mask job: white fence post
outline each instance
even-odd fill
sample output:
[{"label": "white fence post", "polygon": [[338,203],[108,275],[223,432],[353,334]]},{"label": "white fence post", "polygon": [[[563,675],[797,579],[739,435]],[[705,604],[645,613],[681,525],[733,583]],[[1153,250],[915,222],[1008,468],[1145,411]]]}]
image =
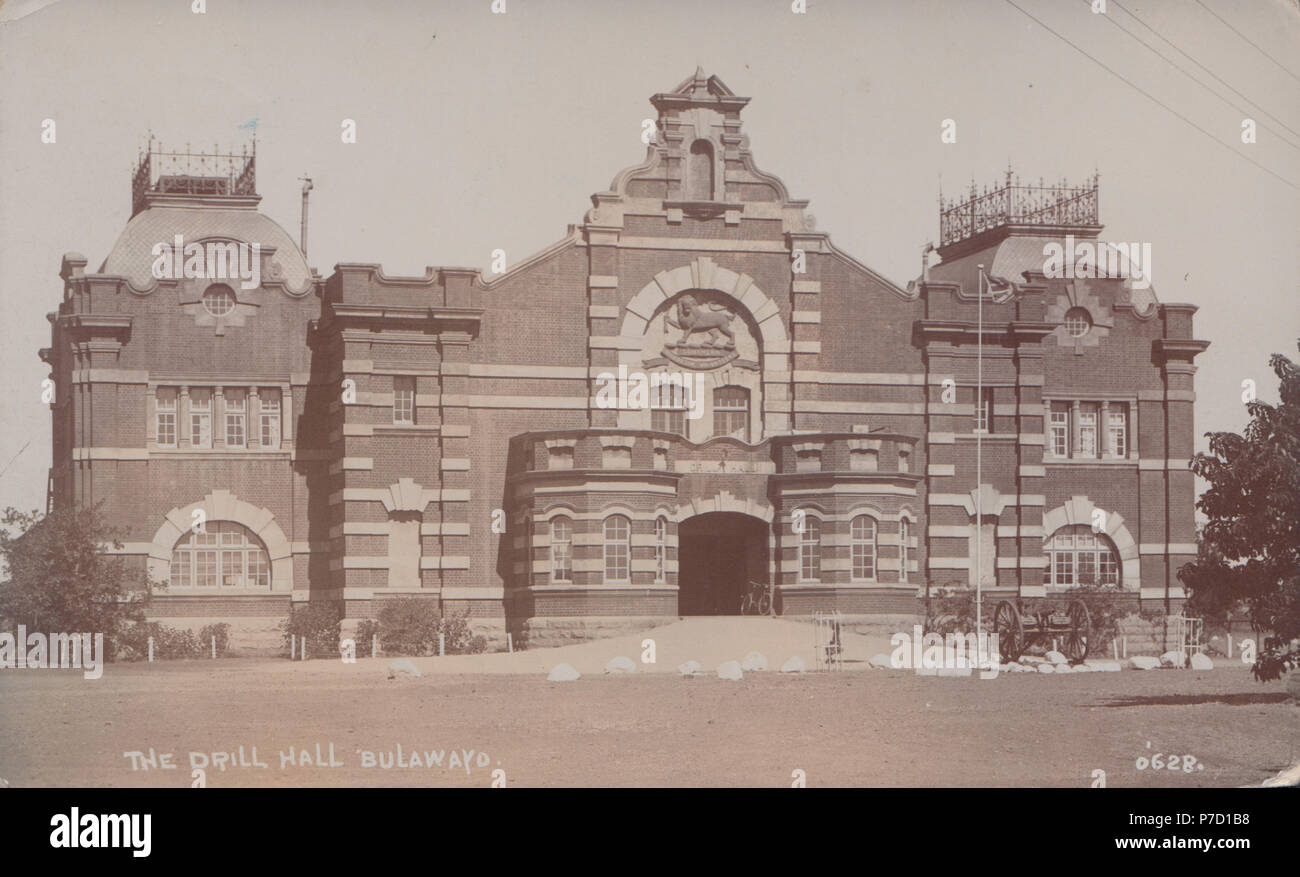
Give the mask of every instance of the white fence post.
[{"label": "white fence post", "polygon": [[377,634],[372,634],[372,657],[379,657],[379,647]]},{"label": "white fence post", "polygon": [[440,632],[439,635],[439,656],[445,656],[445,634]]},{"label": "white fence post", "polygon": [[215,634],[211,638],[211,655],[213,660],[215,660],[217,656],[215,638]]},{"label": "white fence post", "polygon": [[154,643],[153,638],[151,635],[148,639],[148,661],[151,662],[154,660]]},{"label": "white fence post", "polygon": [[508,649],[511,654],[513,653],[513,649],[512,634],[508,632],[507,637]]}]

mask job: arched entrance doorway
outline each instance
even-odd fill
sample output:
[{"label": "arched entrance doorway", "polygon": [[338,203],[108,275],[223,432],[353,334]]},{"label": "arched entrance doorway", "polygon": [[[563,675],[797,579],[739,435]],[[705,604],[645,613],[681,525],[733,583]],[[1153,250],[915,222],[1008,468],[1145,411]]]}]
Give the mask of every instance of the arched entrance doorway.
[{"label": "arched entrance doorway", "polygon": [[768,524],[761,519],[737,512],[712,512],[693,516],[679,525],[679,615],[738,615],[749,581],[770,582]]}]

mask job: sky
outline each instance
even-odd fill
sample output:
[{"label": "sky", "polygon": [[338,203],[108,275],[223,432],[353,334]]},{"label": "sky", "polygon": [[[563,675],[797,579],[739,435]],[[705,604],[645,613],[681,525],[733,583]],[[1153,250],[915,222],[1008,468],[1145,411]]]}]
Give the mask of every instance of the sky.
[{"label": "sky", "polygon": [[[12,0],[0,9],[0,355],[8,385],[0,399],[0,507],[43,508],[50,455],[50,414],[40,395],[49,370],[36,353],[51,342],[45,314],[59,306],[61,256],[77,250],[97,269],[130,216],[130,173],[150,132],[168,148],[239,148],[255,134],[261,210],[298,238],[301,175],[313,178],[308,261],[326,276],[338,262],[381,262],[387,274],[422,274],[426,265],[486,267],[498,247],[515,263],[562,237],[621,169],[643,160],[642,121],[655,115],[648,96],[672,89],[699,65],[751,101],[742,116],[758,168],[781,177],[838,246],[900,285],[919,275],[922,246],[938,238],[938,196],[999,181],[1009,165],[1024,179],[1080,180],[1099,170],[1103,239],[1149,242],[1157,298],[1199,305],[1195,335],[1213,343],[1198,359],[1196,432],[1243,429],[1242,380],[1255,380],[1261,400],[1277,400],[1269,353],[1295,355],[1300,326],[1300,13],[1295,0],[1109,0],[1101,14],[1086,0],[808,0],[800,15],[788,0],[505,1],[505,13],[494,13],[492,0],[344,2],[189,0]],[[342,120],[356,121],[356,143],[342,143]],[[1245,118],[1257,122],[1256,143],[1241,142]],[[946,119],[956,123],[956,142],[940,142]],[[56,142],[42,143],[45,119],[55,120]],[[1164,61],[1121,27],[1163,52]]]}]

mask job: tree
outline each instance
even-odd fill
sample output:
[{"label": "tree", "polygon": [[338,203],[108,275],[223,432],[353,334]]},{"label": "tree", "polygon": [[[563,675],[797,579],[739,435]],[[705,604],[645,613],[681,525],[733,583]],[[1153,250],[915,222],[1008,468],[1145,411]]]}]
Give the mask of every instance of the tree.
[{"label": "tree", "polygon": [[1251,421],[1241,436],[1230,432],[1210,433],[1210,454],[1198,453],[1192,461],[1192,470],[1211,484],[1197,504],[1208,519],[1201,532],[1197,561],[1184,565],[1178,575],[1192,592],[1192,603],[1213,616],[1244,603],[1257,630],[1271,630],[1285,641],[1300,635],[1300,367],[1281,354],[1272,355],[1270,365],[1280,380],[1279,404],[1275,406],[1257,400],[1246,403]]},{"label": "tree", "polygon": [[21,624],[33,631],[104,633],[106,643],[115,645],[127,621],[141,620],[151,586],[146,574],[131,572],[120,558],[104,554],[106,547],[121,548],[120,533],[106,524],[98,507],[67,507],[46,515],[7,508],[0,520],[0,551],[7,576],[0,584],[0,620],[6,628]]}]

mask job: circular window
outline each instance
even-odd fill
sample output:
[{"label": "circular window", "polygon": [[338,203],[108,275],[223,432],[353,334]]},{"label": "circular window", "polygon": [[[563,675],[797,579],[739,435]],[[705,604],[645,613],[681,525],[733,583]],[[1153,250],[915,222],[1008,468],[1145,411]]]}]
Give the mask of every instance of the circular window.
[{"label": "circular window", "polygon": [[203,306],[211,315],[220,317],[229,314],[233,309],[236,303],[235,295],[229,287],[224,285],[215,285],[206,290],[202,297]]},{"label": "circular window", "polygon": [[1092,326],[1092,320],[1089,311],[1082,307],[1073,307],[1065,314],[1064,321],[1065,328],[1069,335],[1076,338],[1086,335]]}]

